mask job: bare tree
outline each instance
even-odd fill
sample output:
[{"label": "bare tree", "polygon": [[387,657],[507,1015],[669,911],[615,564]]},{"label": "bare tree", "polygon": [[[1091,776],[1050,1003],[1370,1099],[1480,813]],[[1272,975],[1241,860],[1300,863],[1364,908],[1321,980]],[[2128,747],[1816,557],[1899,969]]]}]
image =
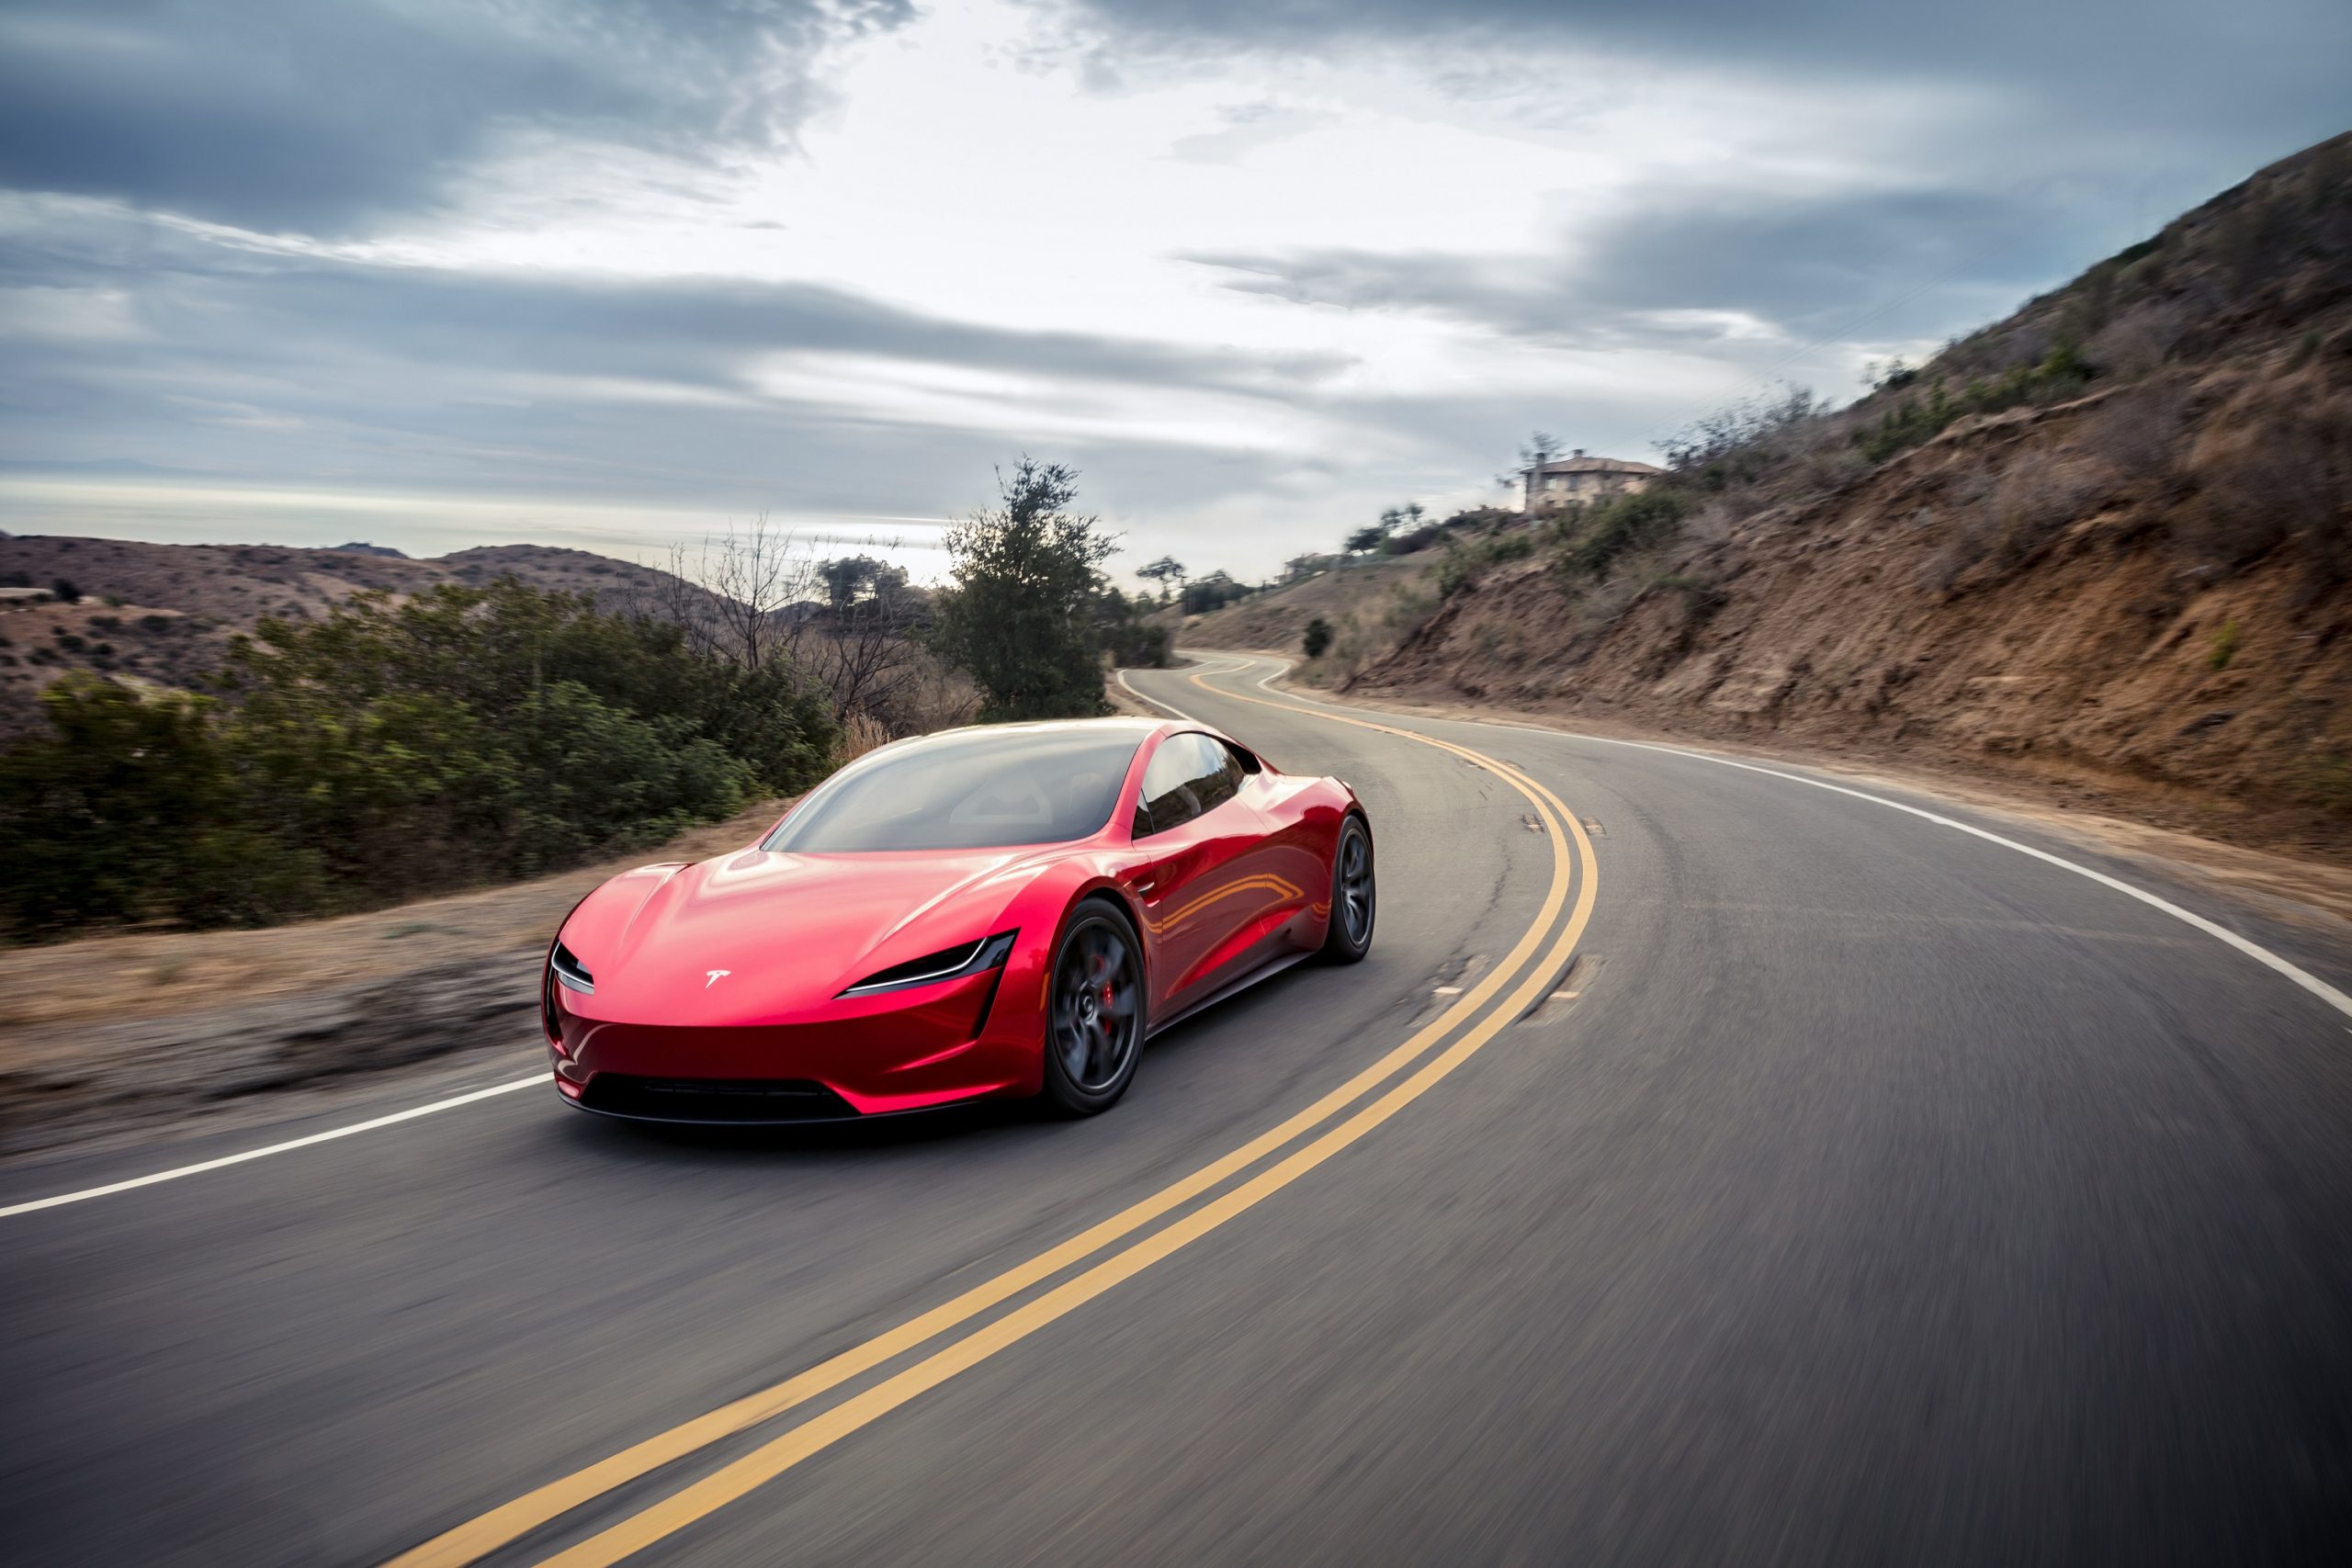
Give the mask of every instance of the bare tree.
[{"label": "bare tree", "polygon": [[1505,491],[1524,490],[1526,471],[1532,469],[1540,476],[1542,469],[1558,457],[1563,448],[1556,438],[1543,431],[1535,431],[1519,450],[1519,468],[1517,471],[1500,473],[1496,478],[1497,484]]},{"label": "bare tree", "polygon": [[698,577],[712,597],[720,636],[730,651],[748,668],[762,668],[779,655],[791,656],[795,623],[806,617],[797,607],[816,602],[820,570],[812,556],[796,549],[792,532],[774,526],[764,512],[741,529],[732,526],[718,540],[706,540]]},{"label": "bare tree", "polygon": [[[839,718],[861,714],[896,730],[904,716],[899,713],[921,671],[910,637],[927,607],[923,595],[910,585],[904,570],[867,553],[825,560],[800,547],[795,535],[762,515],[695,545],[673,543],[665,562],[630,594],[628,607],[634,613],[676,623],[697,651],[754,670],[785,664],[829,696]],[[886,548],[896,541],[868,540],[869,547]]]},{"label": "bare tree", "polygon": [[842,715],[863,714],[880,719],[895,731],[900,728],[901,709],[921,671],[910,637],[927,606],[922,597],[908,584],[905,570],[866,558],[852,558],[871,566],[843,570],[840,560],[823,564],[829,586],[855,579],[856,588],[831,598],[822,615],[805,615],[790,633],[795,658],[823,682]]}]

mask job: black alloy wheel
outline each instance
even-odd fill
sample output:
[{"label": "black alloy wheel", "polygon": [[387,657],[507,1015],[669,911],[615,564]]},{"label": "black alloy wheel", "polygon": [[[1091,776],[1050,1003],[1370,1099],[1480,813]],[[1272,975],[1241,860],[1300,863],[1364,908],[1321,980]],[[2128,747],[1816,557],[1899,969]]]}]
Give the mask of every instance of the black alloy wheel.
[{"label": "black alloy wheel", "polygon": [[1369,831],[1361,818],[1351,815],[1344,822],[1334,855],[1331,913],[1323,955],[1331,962],[1358,963],[1369,953],[1376,918],[1376,894],[1374,850]]},{"label": "black alloy wheel", "polygon": [[1107,1109],[1123,1095],[1134,1075],[1144,1035],[1146,1005],[1139,945],[1128,922],[1102,903],[1081,904],[1064,935],[1055,959],[1048,1015],[1045,1080],[1046,1099],[1069,1114],[1091,1115]]}]

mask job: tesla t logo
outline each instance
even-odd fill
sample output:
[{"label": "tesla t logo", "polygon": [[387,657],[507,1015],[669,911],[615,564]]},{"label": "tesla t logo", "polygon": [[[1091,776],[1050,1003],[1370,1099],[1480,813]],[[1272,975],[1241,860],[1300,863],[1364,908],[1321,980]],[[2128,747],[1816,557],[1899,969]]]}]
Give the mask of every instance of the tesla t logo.
[{"label": "tesla t logo", "polygon": [[706,989],[709,988],[718,979],[729,976],[732,971],[726,969],[715,969],[707,972]]}]

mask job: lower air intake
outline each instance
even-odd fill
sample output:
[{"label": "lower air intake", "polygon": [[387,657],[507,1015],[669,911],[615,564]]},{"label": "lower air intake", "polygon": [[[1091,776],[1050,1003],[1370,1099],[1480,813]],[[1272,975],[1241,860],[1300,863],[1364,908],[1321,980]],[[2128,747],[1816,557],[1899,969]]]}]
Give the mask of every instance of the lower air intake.
[{"label": "lower air intake", "polygon": [[847,1119],[858,1114],[842,1098],[819,1082],[797,1080],[761,1080],[669,1079],[626,1076],[607,1072],[595,1075],[581,1100],[585,1108],[613,1115],[659,1121],[707,1122],[789,1122]]}]

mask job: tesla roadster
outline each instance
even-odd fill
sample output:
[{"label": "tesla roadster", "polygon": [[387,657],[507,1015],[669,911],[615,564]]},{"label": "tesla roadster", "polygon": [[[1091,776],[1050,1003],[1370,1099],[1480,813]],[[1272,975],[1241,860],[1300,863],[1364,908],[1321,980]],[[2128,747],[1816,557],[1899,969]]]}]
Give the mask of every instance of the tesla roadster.
[{"label": "tesla roadster", "polygon": [[902,741],[865,754],[809,793],[754,845],[700,863],[646,865],[611,879],[572,909],[549,949],[541,987],[543,1021],[558,1088],[575,1106],[613,1115],[666,1122],[775,1122],[876,1116],[992,1097],[1040,1096],[1070,1115],[1105,1111],[1126,1091],[1147,1037],[1235,990],[1309,956],[1353,963],[1369,951],[1375,916],[1373,834],[1353,791],[1335,779],[1285,775],[1232,739],[1186,722],[1114,718],[972,728]]}]

